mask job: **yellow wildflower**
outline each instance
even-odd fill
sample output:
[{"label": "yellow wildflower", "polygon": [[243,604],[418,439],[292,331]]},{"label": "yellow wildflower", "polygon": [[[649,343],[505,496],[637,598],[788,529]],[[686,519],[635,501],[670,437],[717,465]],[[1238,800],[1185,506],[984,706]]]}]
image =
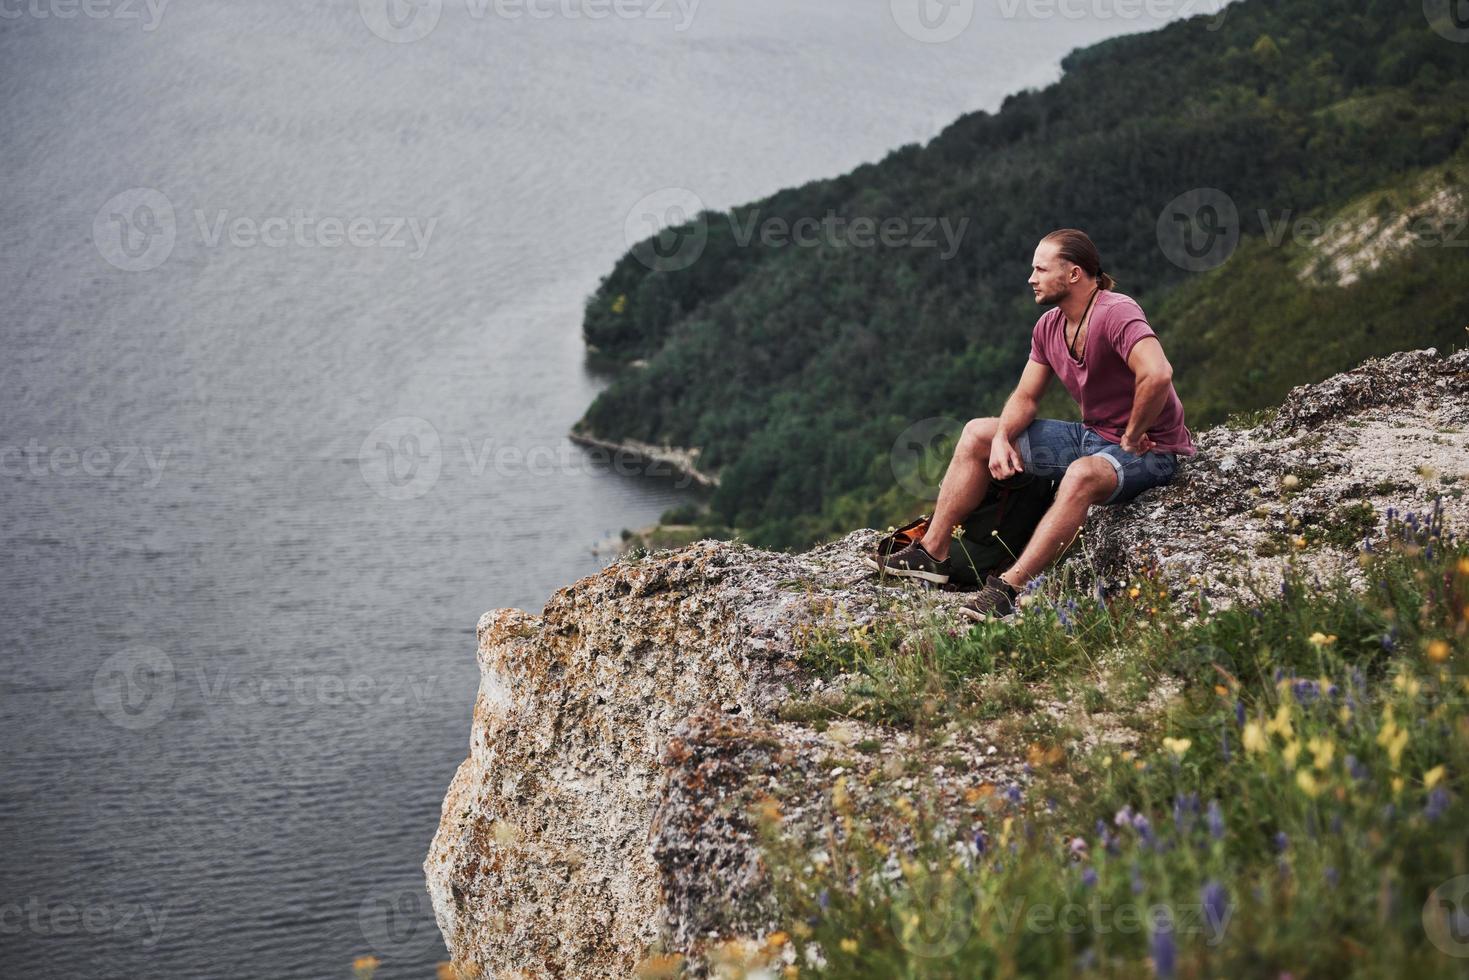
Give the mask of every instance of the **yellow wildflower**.
[{"label": "yellow wildflower", "polygon": [[1313,645],[1319,647],[1327,646],[1336,642],[1337,638],[1336,634],[1326,635],[1316,630],[1309,638],[1309,642]]},{"label": "yellow wildflower", "polygon": [[1352,711],[1350,707],[1344,704],[1340,708],[1338,712],[1339,719],[1343,725],[1348,724],[1352,718]]},{"label": "yellow wildflower", "polygon": [[376,956],[364,956],[353,959],[353,972],[362,980],[371,980],[381,962]]},{"label": "yellow wildflower", "polygon": [[1386,749],[1394,769],[1398,766],[1403,751],[1409,739],[1409,734],[1408,730],[1399,726],[1394,721],[1389,721],[1378,734],[1377,743]]},{"label": "yellow wildflower", "polygon": [[850,954],[855,954],[858,949],[858,942],[852,938],[843,938],[839,945],[843,952]]},{"label": "yellow wildflower", "polygon": [[1450,654],[1450,648],[1447,642],[1441,639],[1436,639],[1427,644],[1427,656],[1429,660],[1435,663],[1442,663],[1448,659]]},{"label": "yellow wildflower", "polygon": [[1163,744],[1166,749],[1177,757],[1181,759],[1191,746],[1191,740],[1186,738],[1176,738],[1164,737]]},{"label": "yellow wildflower", "polygon": [[1299,535],[1292,538],[1292,544],[1298,549],[1305,549],[1308,544],[1307,539],[1303,536]]},{"label": "yellow wildflower", "polygon": [[1308,740],[1307,746],[1314,756],[1314,766],[1317,770],[1324,771],[1329,768],[1334,757],[1335,746],[1331,740],[1318,737],[1314,737]]},{"label": "yellow wildflower", "polygon": [[1264,730],[1258,722],[1252,720],[1246,724],[1242,734],[1243,745],[1247,752],[1254,753],[1263,753],[1268,748],[1268,741]]},{"label": "yellow wildflower", "polygon": [[1441,781],[1445,774],[1445,765],[1439,765],[1425,772],[1423,779],[1426,789],[1432,789]]},{"label": "yellow wildflower", "polygon": [[1457,569],[1460,574],[1469,575],[1469,557],[1461,557],[1457,563]]},{"label": "yellow wildflower", "polygon": [[1318,782],[1309,770],[1303,769],[1296,774],[1296,782],[1299,788],[1309,796],[1313,798],[1319,795],[1321,788]]},{"label": "yellow wildflower", "polygon": [[1287,703],[1281,703],[1272,719],[1266,723],[1265,728],[1267,732],[1278,735],[1284,740],[1290,740],[1293,736],[1293,728],[1290,707]]},{"label": "yellow wildflower", "polygon": [[1287,768],[1294,769],[1301,749],[1301,744],[1293,738],[1282,748],[1282,756],[1286,764]]},{"label": "yellow wildflower", "polygon": [[1406,783],[1402,777],[1394,777],[1391,781],[1392,792],[1395,797],[1400,795]]},{"label": "yellow wildflower", "polygon": [[1393,683],[1394,688],[1400,692],[1407,694],[1410,697],[1416,697],[1421,690],[1421,683],[1415,678],[1411,677],[1404,672],[1395,676]]},{"label": "yellow wildflower", "polygon": [[1141,592],[1140,587],[1134,586],[1128,590],[1129,598],[1136,599],[1140,596]]}]

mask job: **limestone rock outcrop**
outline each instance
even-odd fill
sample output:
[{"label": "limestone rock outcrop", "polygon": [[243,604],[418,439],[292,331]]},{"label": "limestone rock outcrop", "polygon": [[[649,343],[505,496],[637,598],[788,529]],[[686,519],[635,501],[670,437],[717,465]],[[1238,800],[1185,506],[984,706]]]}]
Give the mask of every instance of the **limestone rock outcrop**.
[{"label": "limestone rock outcrop", "polygon": [[[875,624],[950,617],[964,594],[884,586],[857,561],[879,532],[865,528],[799,556],[760,551],[738,543],[703,541],[678,551],[625,560],[556,592],[539,615],[512,609],[487,613],[478,624],[480,683],[467,757],[450,785],[425,869],[437,920],[453,959],[466,976],[627,977],[650,948],[694,953],[712,937],[759,932],[770,913],[752,810],[774,807],[793,832],[822,826],[835,779],[860,794],[872,769],[889,765],[912,735],[853,720],[818,731],[782,710],[821,689],[801,661],[803,642],[816,629],[838,637]],[[1216,427],[1198,435],[1200,451],[1169,486],[1148,491],[1126,506],[1094,509],[1080,545],[1064,559],[1085,577],[1124,580],[1146,562],[1181,583],[1194,576],[1216,606],[1249,599],[1243,580],[1275,576],[1292,550],[1330,571],[1355,572],[1358,541],[1380,527],[1388,507],[1425,510],[1439,497],[1451,527],[1469,517],[1469,351],[1444,358],[1432,350],[1399,353],[1291,393],[1276,413],[1253,428]],[[950,738],[937,765],[949,767],[935,804],[962,822],[978,788],[1021,779],[1022,758],[1013,746],[994,747],[993,732],[975,731]]]}]

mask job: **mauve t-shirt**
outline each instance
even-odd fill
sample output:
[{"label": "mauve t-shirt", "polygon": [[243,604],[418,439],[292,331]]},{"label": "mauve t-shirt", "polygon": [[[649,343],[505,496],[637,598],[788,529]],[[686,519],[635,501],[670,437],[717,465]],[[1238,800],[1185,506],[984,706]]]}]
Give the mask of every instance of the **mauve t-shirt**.
[{"label": "mauve t-shirt", "polygon": [[[1135,390],[1135,376],[1126,362],[1138,340],[1156,336],[1138,304],[1131,298],[1112,289],[1098,292],[1084,340],[1083,363],[1079,365],[1067,350],[1065,318],[1058,306],[1042,315],[1034,326],[1030,358],[1051,368],[1080,407],[1084,425],[1111,443],[1119,443],[1131,417]],[[1185,422],[1182,404],[1171,384],[1164,406],[1146,434],[1155,442],[1155,450],[1192,457],[1197,451]]]}]

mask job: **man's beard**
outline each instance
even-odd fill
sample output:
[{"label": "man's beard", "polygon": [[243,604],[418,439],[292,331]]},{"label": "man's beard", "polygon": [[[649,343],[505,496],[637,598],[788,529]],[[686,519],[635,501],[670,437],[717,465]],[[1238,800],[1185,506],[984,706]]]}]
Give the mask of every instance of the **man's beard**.
[{"label": "man's beard", "polygon": [[1052,293],[1047,293],[1043,290],[1036,293],[1036,302],[1040,305],[1055,305],[1067,295],[1065,290]]}]

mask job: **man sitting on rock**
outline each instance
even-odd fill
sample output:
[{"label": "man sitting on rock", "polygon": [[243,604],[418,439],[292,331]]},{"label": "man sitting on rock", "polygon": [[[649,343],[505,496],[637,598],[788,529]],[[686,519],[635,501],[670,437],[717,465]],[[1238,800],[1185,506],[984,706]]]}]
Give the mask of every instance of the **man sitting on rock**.
[{"label": "man sitting on rock", "polygon": [[[1176,473],[1177,456],[1196,453],[1163,349],[1136,301],[1116,291],[1114,280],[1102,270],[1098,250],[1085,232],[1062,228],[1047,235],[1036,248],[1029,282],[1038,305],[1055,305],[1034,324],[1029,362],[999,418],[976,418],[966,424],[945,475],[932,519],[923,540],[885,557],[868,560],[887,574],[944,584],[949,578],[951,533],[982,501],[990,478],[1005,479],[1023,471],[1043,478],[1061,478],[1057,494],[1018,560],[1000,576],[989,575],[980,592],[959,611],[971,619],[1005,618],[1014,611],[1019,589],[1063,553],[1083,524],[1091,504],[1121,505],[1149,488],[1170,483]],[[1037,403],[1054,373],[1081,408],[1083,423],[1036,418]]]}]

